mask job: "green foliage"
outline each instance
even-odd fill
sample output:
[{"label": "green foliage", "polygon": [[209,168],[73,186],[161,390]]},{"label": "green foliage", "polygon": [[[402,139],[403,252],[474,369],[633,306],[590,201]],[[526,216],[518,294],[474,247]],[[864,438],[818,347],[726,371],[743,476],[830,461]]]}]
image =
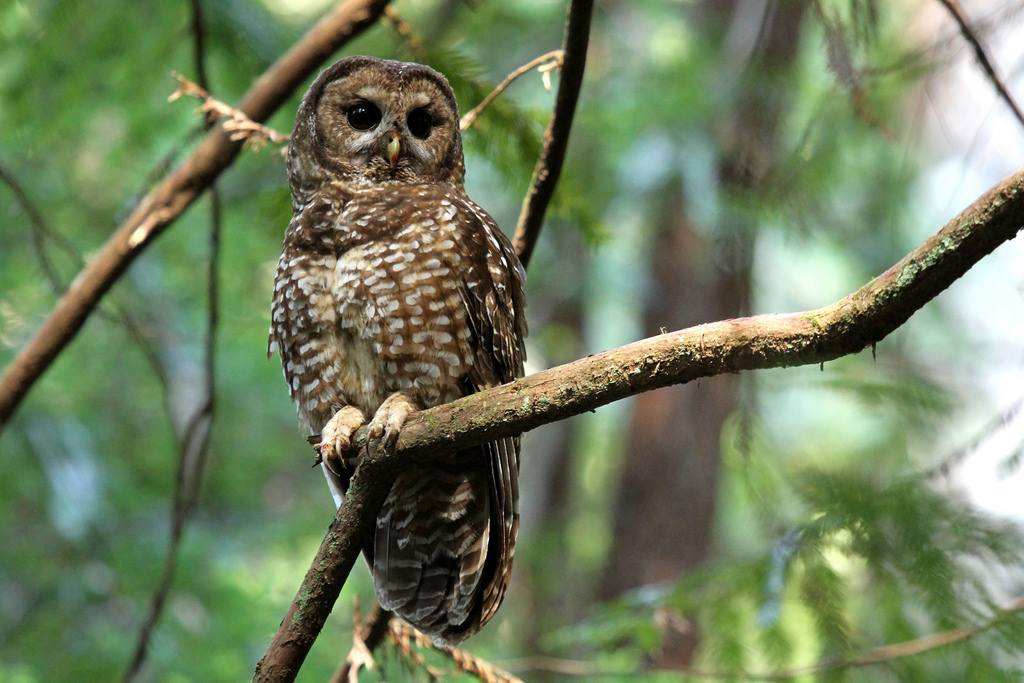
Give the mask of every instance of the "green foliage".
[{"label": "green foliage", "polygon": [[[985,516],[936,492],[916,475],[888,483],[858,468],[831,470],[801,468],[789,475],[790,484],[777,502],[801,506],[794,525],[772,545],[749,549],[745,554],[688,575],[673,586],[642,589],[599,609],[590,617],[552,638],[553,648],[586,647],[614,651],[626,662],[615,669],[625,672],[658,652],[665,631],[658,613],[690,614],[701,637],[700,670],[747,674],[801,667],[809,662],[839,662],[857,659],[860,652],[877,645],[912,640],[917,634],[975,627],[979,630],[964,643],[909,659],[885,664],[902,671],[897,680],[940,680],[945,671],[1000,671],[990,655],[994,651],[1013,652],[1024,621],[1017,613],[999,613],[986,570],[1019,564],[1024,546],[1019,529]],[[848,678],[876,680],[877,671],[849,671]],[[765,456],[758,452],[747,457],[758,461]]]},{"label": "green foliage", "polygon": [[[1002,572],[1020,564],[1020,530],[982,514],[940,485],[936,457],[968,444],[965,414],[991,412],[957,361],[970,355],[963,326],[936,303],[869,354],[812,368],[760,372],[724,432],[713,560],[685,576],[602,603],[596,598],[612,531],[616,477],[629,444],[625,406],[609,407],[570,422],[574,447],[560,470],[542,455],[571,437],[548,430],[529,435],[523,477],[543,471],[524,493],[524,523],[513,586],[500,615],[469,647],[496,662],[541,654],[579,664],[583,676],[525,670],[526,680],[658,680],[647,668],[669,637],[692,631],[700,638],[694,667],[728,676],[855,660],[871,648],[958,629],[978,629],[960,642],[867,666],[796,678],[906,681],[1019,680],[1024,618],[1003,611]],[[904,10],[867,0],[819,3],[803,19],[792,69],[746,74],[715,5],[647,1],[598,4],[587,74],[565,169],[530,275],[531,360],[559,362],[633,338],[644,301],[682,293],[649,291],[652,234],[677,206],[710,248],[693,256],[705,266],[720,265],[738,243],[751,251],[752,311],[798,310],[828,303],[888,267],[920,238],[921,203],[913,203],[921,156],[908,97],[932,64],[907,35]],[[180,434],[201,393],[210,234],[210,200],[202,199],[133,265],[0,436],[0,681],[109,680],[123,676],[165,561]],[[188,3],[95,4],[50,0],[0,4],[0,166],[15,178],[43,218],[44,230],[6,184],[0,187],[0,367],[7,367],[81,267],[161,175],[191,151],[200,122],[190,102],[168,103],[173,71],[196,77]],[[210,459],[196,512],[187,525],[172,589],[152,639],[142,680],[236,681],[250,674],[286,609],[334,511],[295,422],[277,361],[265,359],[272,273],[290,210],[282,158],[270,148],[244,154],[221,179],[220,322],[216,353],[217,400]],[[424,41],[416,48],[387,26],[374,27],[344,51],[427,61],[448,75],[464,112],[476,105],[514,68],[560,45],[565,3],[515,1],[499,3],[396,3]],[[533,171],[554,97],[532,72],[515,84],[465,134],[470,193],[511,232]],[[313,22],[326,3],[206,2],[206,68],[214,96],[230,103]],[[735,116],[754,86],[780,93],[776,163],[758,184],[741,190],[721,178]],[[299,679],[327,680],[350,646],[353,596],[370,602],[370,578],[358,567]],[[389,646],[365,681],[425,677]],[[269,123],[288,133],[301,91]],[[1003,463],[1006,474],[1019,469],[1019,445]],[[448,669],[447,660],[427,652],[428,665]],[[566,498],[552,499],[560,476]]]}]

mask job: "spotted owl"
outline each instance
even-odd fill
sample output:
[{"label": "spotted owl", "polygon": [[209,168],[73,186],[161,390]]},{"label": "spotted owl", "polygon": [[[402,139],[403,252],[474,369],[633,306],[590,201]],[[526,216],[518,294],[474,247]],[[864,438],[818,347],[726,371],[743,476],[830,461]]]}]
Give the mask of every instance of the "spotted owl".
[{"label": "spotted owl", "polygon": [[[340,506],[351,470],[344,465],[352,434],[367,420],[371,447],[393,448],[407,415],[522,376],[525,353],[524,271],[509,242],[493,220],[464,191],[464,162],[456,99],[445,77],[424,65],[350,56],[320,73],[301,102],[288,151],[287,168],[293,211],[276,271],[269,350],[277,349],[300,422],[314,435],[331,492]],[[495,614],[508,584],[518,527],[519,437],[509,437],[407,470],[398,476],[377,518],[375,537],[367,550],[379,603],[440,642],[455,644],[475,633]]]}]

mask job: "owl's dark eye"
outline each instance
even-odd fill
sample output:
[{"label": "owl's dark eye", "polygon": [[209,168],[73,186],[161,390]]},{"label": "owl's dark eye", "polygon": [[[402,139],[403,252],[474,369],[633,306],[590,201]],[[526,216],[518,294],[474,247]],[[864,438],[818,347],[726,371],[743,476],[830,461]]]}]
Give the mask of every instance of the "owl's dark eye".
[{"label": "owl's dark eye", "polygon": [[382,115],[380,111],[374,104],[367,102],[360,102],[349,107],[346,112],[348,123],[357,130],[364,131],[371,129],[381,121]]},{"label": "owl's dark eye", "polygon": [[420,139],[426,139],[430,134],[434,125],[433,119],[426,108],[418,108],[409,113],[407,120],[407,125],[410,132],[414,136]]}]

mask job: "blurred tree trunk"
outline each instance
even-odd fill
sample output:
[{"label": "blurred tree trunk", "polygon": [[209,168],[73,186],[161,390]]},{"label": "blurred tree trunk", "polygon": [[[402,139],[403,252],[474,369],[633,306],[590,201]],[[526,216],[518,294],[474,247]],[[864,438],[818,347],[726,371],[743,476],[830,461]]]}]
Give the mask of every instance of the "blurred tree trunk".
[{"label": "blurred tree trunk", "polygon": [[[671,191],[652,246],[652,293],[644,314],[646,335],[741,315],[749,310],[751,253],[755,224],[729,207],[732,197],[756,196],[777,158],[779,121],[789,101],[780,76],[795,58],[805,3],[768,2],[759,26],[750,31],[748,5],[711,1],[696,20],[713,28],[724,26],[732,40],[722,42],[720,59],[727,62],[745,54],[748,62],[737,66],[738,81],[733,108],[719,127],[721,155],[718,170],[723,210],[715,230],[695,231],[678,182]],[[697,383],[646,393],[635,400],[629,440],[615,505],[612,551],[601,586],[601,597],[608,600],[636,586],[672,580],[704,563],[710,557],[720,455],[720,434],[724,421],[736,407],[738,377],[721,376]],[[679,628],[679,620],[666,621],[661,651],[650,664],[659,668],[677,668],[690,664],[699,636],[692,628]],[[736,36],[749,35],[747,45],[737,45]]]},{"label": "blurred tree trunk", "polygon": [[[710,552],[719,462],[719,436],[724,421],[735,407],[737,382],[735,376],[723,376],[643,394],[635,400],[628,447],[618,489],[611,556],[601,587],[601,598],[608,599],[637,586],[674,579],[705,562]],[[652,280],[655,293],[645,312],[645,336],[738,315],[746,299],[746,272],[730,273],[716,263],[715,246],[693,232],[681,200],[677,195],[655,241]],[[697,642],[692,633],[665,631],[663,648],[656,665],[663,668],[687,665]]]},{"label": "blurred tree trunk", "polygon": [[[584,615],[590,596],[576,590],[566,590],[566,577],[579,570],[568,553],[547,551],[552,548],[566,548],[571,527],[573,480],[577,464],[574,458],[572,422],[564,420],[543,426],[523,435],[524,456],[520,474],[520,537],[510,595],[506,602],[517,606],[522,625],[517,627],[520,636],[518,646],[525,656],[547,652],[542,637],[562,625],[567,615]],[[551,289],[538,293],[531,291],[531,325],[536,330],[559,328],[562,342],[545,350],[542,358],[533,355],[544,347],[542,343],[530,349],[530,361],[543,368],[568,363],[584,354],[581,294],[586,247],[573,233],[552,230],[546,236],[557,258],[561,277],[540,279]],[[538,671],[529,680],[550,680],[552,674]]]}]

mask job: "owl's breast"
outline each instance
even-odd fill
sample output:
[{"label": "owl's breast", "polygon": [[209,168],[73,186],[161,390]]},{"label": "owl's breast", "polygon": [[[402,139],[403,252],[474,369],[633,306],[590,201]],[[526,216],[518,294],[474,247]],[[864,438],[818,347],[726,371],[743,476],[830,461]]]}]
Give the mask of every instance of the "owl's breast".
[{"label": "owl's breast", "polygon": [[385,239],[370,241],[339,256],[336,267],[334,295],[337,306],[338,341],[347,346],[351,379],[346,385],[358,388],[358,394],[351,397],[354,403],[372,412],[391,393],[402,390],[411,393],[424,407],[450,401],[463,395],[462,381],[473,364],[472,335],[461,291],[461,258],[452,239],[446,239],[437,225],[426,226],[421,223],[407,226]]},{"label": "owl's breast", "polygon": [[488,268],[475,262],[472,255],[480,251],[481,225],[454,189],[435,186],[374,186],[359,189],[341,188],[308,205],[292,222],[278,271],[274,305],[274,330],[292,395],[301,417],[315,432],[343,405],[354,405],[370,415],[395,391],[406,391],[424,408],[453,400],[470,390],[469,377],[480,359],[475,349],[485,335],[485,321],[473,322],[469,301],[482,296],[478,279]]}]

